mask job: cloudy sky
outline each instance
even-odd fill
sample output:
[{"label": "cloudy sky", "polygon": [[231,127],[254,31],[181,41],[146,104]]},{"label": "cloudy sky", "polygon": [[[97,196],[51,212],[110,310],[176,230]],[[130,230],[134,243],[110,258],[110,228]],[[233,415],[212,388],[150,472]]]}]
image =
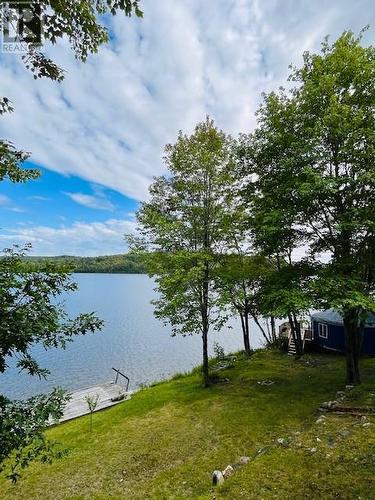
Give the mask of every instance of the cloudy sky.
[{"label": "cloudy sky", "polygon": [[369,23],[371,27],[364,39],[365,44],[375,43],[375,8],[372,0],[202,0],[142,0],[144,19],[127,19],[120,15],[110,20],[111,43],[103,47],[84,64],[78,62],[65,44],[53,48],[53,58],[67,71],[63,84],[32,79],[16,55],[0,54],[0,94],[13,100],[15,112],[0,119],[0,137],[12,140],[18,147],[31,152],[32,164],[42,168],[43,178],[25,185],[0,184],[0,247],[31,241],[34,246],[34,254],[52,255],[65,254],[88,255],[119,253],[125,250],[123,234],[134,230],[134,214],[140,201],[145,200],[152,177],[164,172],[162,158],[164,145],[175,140],[178,130],[189,131],[209,113],[226,132],[250,131],[255,125],[255,113],[263,93],[285,84],[290,63],[300,64],[303,50],[317,51],[324,36],[328,34],[334,39],[348,28],[356,32]]}]

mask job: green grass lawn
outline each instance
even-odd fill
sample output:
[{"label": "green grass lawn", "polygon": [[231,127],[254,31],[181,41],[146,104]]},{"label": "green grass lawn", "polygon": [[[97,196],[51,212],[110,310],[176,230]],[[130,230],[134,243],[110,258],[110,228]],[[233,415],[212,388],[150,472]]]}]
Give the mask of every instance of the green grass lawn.
[{"label": "green grass lawn", "polygon": [[[0,497],[6,499],[99,499],[196,498],[209,499],[230,498],[263,499],[268,498],[313,499],[348,498],[375,499],[375,418],[370,416],[366,421],[356,417],[328,414],[322,422],[316,423],[321,413],[316,410],[320,403],[335,398],[335,392],[344,388],[344,358],[340,356],[309,355],[298,361],[289,358],[284,354],[272,351],[259,351],[248,360],[239,355],[234,366],[219,374],[229,379],[229,383],[217,384],[208,389],[202,388],[198,371],[140,391],[129,401],[107,410],[94,414],[94,432],[89,432],[89,420],[86,416],[48,430],[49,437],[66,445],[71,450],[68,455],[50,465],[35,464],[25,471],[24,476],[16,486],[0,479]],[[362,360],[363,385],[349,392],[347,403],[355,405],[375,405],[375,358]],[[247,465],[236,468],[234,473],[220,488],[211,485],[212,471],[237,462],[242,454],[252,458]],[[275,382],[271,385],[262,385],[257,382],[269,379]],[[279,438],[286,439],[283,444],[276,443]]]}]

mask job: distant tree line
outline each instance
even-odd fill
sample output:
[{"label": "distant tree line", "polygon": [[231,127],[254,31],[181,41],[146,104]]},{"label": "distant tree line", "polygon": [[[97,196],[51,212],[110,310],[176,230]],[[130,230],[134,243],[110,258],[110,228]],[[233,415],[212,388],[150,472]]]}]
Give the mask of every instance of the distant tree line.
[{"label": "distant tree line", "polygon": [[144,263],[140,256],[132,254],[124,254],[110,255],[91,257],[69,256],[41,257],[37,256],[33,257],[29,256],[23,258],[27,267],[31,271],[40,269],[47,263],[52,263],[58,266],[67,266],[75,273],[107,273],[142,274],[146,272]]}]

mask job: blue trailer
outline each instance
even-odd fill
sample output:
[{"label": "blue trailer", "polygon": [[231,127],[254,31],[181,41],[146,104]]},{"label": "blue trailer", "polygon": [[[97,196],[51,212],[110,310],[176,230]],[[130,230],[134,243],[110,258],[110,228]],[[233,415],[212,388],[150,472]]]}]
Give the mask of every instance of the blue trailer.
[{"label": "blue trailer", "polygon": [[[333,310],[327,310],[312,314],[311,318],[312,330],[312,343],[324,349],[341,352],[345,352],[345,338],[343,322],[342,318],[339,313]],[[364,329],[364,335],[362,349],[362,354],[375,355],[375,314],[369,313],[367,316]]]}]

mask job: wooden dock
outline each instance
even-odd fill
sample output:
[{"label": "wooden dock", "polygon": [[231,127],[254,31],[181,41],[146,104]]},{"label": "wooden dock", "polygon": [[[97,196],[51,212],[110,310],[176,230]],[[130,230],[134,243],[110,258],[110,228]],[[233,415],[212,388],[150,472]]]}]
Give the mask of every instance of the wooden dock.
[{"label": "wooden dock", "polygon": [[62,422],[82,416],[90,413],[86,399],[88,395],[94,397],[98,396],[98,401],[95,412],[115,405],[125,401],[130,398],[131,393],[126,391],[121,385],[115,382],[108,382],[106,383],[74,391],[70,393],[71,399],[67,404],[62,418],[59,420]]}]

